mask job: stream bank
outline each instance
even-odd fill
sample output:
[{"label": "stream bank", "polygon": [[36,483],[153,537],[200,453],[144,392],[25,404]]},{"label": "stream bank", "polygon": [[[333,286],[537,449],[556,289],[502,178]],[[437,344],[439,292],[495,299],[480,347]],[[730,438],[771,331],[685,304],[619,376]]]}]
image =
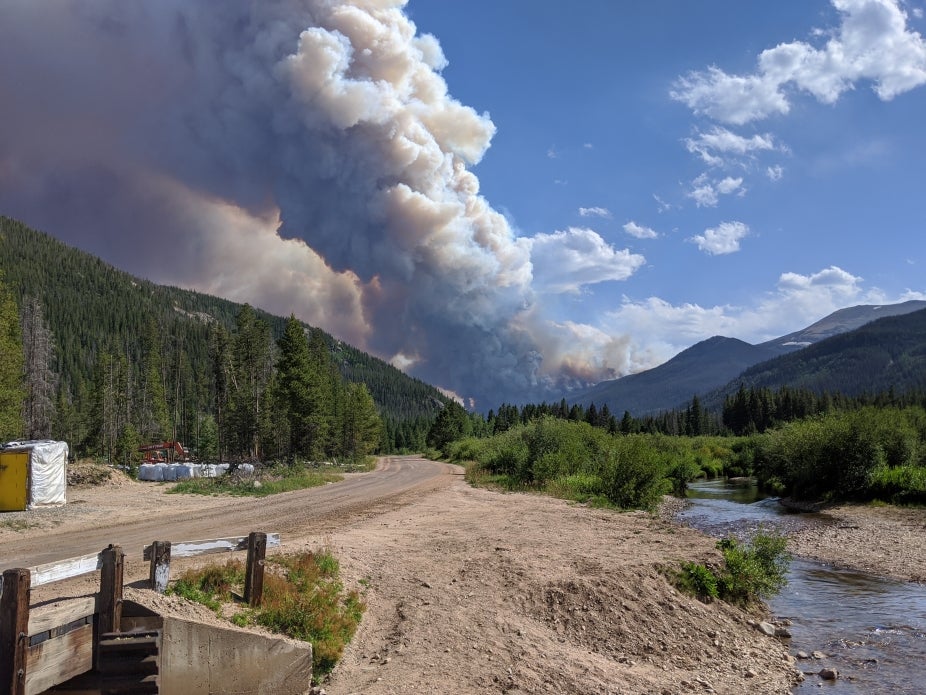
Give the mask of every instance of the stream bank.
[{"label": "stream bank", "polygon": [[[789,536],[789,549],[796,556],[788,575],[788,586],[767,604],[777,620],[789,623],[790,639],[785,641],[807,679],[795,688],[795,693],[825,685],[832,694],[923,693],[921,664],[926,656],[926,588],[915,582],[926,575],[926,510],[846,506],[809,514],[789,513],[776,499],[764,497],[751,485],[727,485],[723,480],[693,483],[688,506],[677,515],[681,522],[718,538],[731,534],[748,535],[761,528],[776,530]],[[834,681],[821,679],[818,674],[824,668],[834,669],[841,675]]]}]

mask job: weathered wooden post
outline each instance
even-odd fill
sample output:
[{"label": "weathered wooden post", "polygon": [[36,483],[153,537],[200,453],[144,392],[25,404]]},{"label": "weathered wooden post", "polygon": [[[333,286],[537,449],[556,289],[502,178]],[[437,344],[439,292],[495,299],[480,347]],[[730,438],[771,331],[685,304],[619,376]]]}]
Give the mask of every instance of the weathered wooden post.
[{"label": "weathered wooden post", "polygon": [[155,541],[150,548],[150,569],[149,578],[150,588],[159,593],[165,593],[168,585],[170,573],[171,549],[171,543],[168,541]]},{"label": "weathered wooden post", "polygon": [[29,643],[28,632],[31,580],[31,572],[27,569],[20,568],[3,571],[2,595],[0,595],[0,695],[25,695],[26,662]]},{"label": "weathered wooden post", "polygon": [[98,636],[108,633],[119,632],[121,625],[121,620],[123,593],[124,554],[120,546],[110,545],[102,553],[101,582],[100,586]]},{"label": "weathered wooden post", "polygon": [[262,600],[265,558],[267,542],[266,532],[250,532],[248,540],[248,550],[245,580],[245,599],[251,607],[259,606]]}]

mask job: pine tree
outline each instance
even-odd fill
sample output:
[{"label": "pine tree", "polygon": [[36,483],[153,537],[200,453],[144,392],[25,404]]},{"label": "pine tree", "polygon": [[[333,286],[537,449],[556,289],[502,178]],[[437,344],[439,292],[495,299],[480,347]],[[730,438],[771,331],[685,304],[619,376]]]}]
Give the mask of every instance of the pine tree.
[{"label": "pine tree", "polygon": [[23,375],[24,361],[19,312],[15,300],[3,283],[3,277],[0,273],[0,442],[20,438],[23,429],[22,410],[25,393],[23,387]]},{"label": "pine tree", "polygon": [[151,320],[146,323],[143,341],[144,354],[140,372],[141,381],[137,409],[138,434],[142,440],[152,442],[169,438],[171,431],[169,414],[164,385],[160,333],[155,322]]},{"label": "pine tree", "polygon": [[341,436],[341,449],[345,457],[350,461],[357,462],[377,449],[379,445],[383,427],[382,422],[372,398],[363,384],[348,384],[347,389],[347,405],[342,419]]},{"label": "pine tree", "polygon": [[302,325],[292,314],[278,343],[279,354],[273,392],[275,400],[275,407],[288,429],[288,439],[281,453],[291,457],[295,456],[310,457],[313,453],[315,412],[318,407],[317,379],[313,373],[313,365],[309,350],[309,343]]},{"label": "pine tree", "polygon": [[236,442],[236,452],[255,460],[261,458],[261,432],[268,412],[264,409],[266,392],[272,372],[272,345],[269,325],[258,317],[250,305],[245,305],[239,313],[237,321],[237,330],[232,343],[233,370],[231,416],[234,427],[229,433]]}]

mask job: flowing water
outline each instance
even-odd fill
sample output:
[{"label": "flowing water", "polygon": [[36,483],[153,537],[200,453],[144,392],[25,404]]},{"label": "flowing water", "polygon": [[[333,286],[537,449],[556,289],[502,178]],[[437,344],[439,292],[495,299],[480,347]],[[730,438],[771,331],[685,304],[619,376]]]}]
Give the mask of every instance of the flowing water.
[{"label": "flowing water", "polygon": [[[837,681],[822,681],[817,675],[808,675],[805,682],[795,688],[796,693],[821,689],[833,695],[912,694],[926,694],[926,586],[881,578],[865,573],[838,569],[813,561],[795,558],[788,574],[788,583],[781,593],[768,602],[774,618],[791,620],[789,645],[792,654],[822,652],[825,659],[799,659],[795,665],[807,674],[816,674],[823,666],[837,669],[841,675]],[[826,515],[789,513],[773,498],[764,498],[751,483],[732,485],[722,480],[692,483],[689,489],[690,506],[678,516],[682,522],[719,538],[728,535],[746,536],[760,528],[786,532],[790,529],[829,523]]]}]

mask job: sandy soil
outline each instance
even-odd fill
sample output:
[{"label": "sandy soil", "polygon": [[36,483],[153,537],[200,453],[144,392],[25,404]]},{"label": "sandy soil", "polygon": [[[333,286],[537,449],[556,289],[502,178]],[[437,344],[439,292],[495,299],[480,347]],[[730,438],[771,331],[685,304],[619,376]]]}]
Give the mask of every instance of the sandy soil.
[{"label": "sandy soil", "polygon": [[790,535],[789,546],[795,554],[819,560],[836,566],[857,569],[883,576],[892,577],[907,581],[926,582],[926,509],[848,505],[828,509],[819,514],[820,524],[815,528],[796,531]]},{"label": "sandy soil", "polygon": [[[713,540],[654,515],[596,510],[545,497],[472,489],[457,475],[442,475],[440,483],[375,511],[344,515],[337,523],[291,530],[283,539],[284,552],[329,545],[340,558],[346,585],[363,589],[368,608],[358,634],[324,688],[330,694],[515,692],[519,693],[789,693],[796,671],[786,645],[757,631],[757,616],[721,603],[705,604],[676,592],[661,571],[687,560],[719,561]],[[69,506],[15,519],[5,514],[0,522],[0,554],[5,539],[46,538],[76,528],[117,523],[154,513],[228,503],[220,498],[164,495],[167,486],[138,483],[119,476],[101,485],[72,488]],[[133,557],[126,558],[127,597],[145,601],[147,566]],[[196,607],[172,606],[172,611],[213,619]],[[173,576],[195,560],[175,561]],[[37,588],[33,601],[53,598]]]}]

